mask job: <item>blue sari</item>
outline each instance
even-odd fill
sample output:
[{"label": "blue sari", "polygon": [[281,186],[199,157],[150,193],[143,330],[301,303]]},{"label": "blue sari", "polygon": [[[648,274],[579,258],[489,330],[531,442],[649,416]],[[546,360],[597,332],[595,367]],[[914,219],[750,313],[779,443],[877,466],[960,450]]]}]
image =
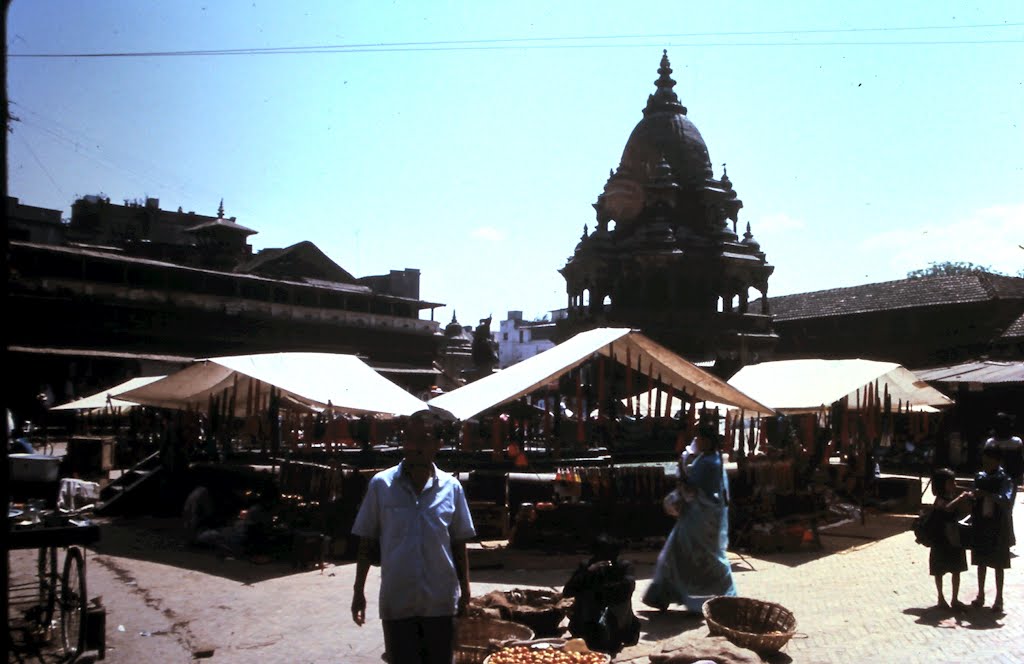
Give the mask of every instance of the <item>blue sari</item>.
[{"label": "blue sari", "polygon": [[690,611],[699,612],[707,599],[722,595],[736,596],[736,592],[726,551],[728,543],[728,482],[719,452],[702,453],[690,464],[686,473],[686,485],[694,490],[694,498],[685,504],[658,557],[653,578],[643,597],[643,603],[663,610],[671,604],[682,604]]}]

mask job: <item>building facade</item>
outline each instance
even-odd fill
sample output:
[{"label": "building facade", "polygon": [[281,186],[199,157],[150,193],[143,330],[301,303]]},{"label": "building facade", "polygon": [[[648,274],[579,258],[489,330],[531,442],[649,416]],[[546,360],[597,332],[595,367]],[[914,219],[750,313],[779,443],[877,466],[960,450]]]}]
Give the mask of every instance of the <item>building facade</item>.
[{"label": "building facade", "polygon": [[498,366],[503,369],[536,355],[555,346],[556,324],[547,320],[535,321],[524,321],[522,311],[509,311],[506,320],[499,322],[499,330],[496,334],[496,339],[498,346]]},{"label": "building facade", "polygon": [[860,358],[896,362],[912,369],[933,367],[980,359],[1003,360],[1024,360],[1024,278],[982,273],[950,276],[919,277],[843,288],[771,297],[771,306],[780,340],[776,349],[776,359],[823,358]]},{"label": "building facade", "polygon": [[[431,386],[442,339],[437,322],[420,318],[420,312],[442,306],[419,299],[419,270],[396,270],[387,275],[356,278],[309,242],[254,253],[246,239],[255,232],[224,216],[223,204],[215,217],[161,209],[156,199],[119,205],[93,195],[74,201],[70,222],[52,226],[60,211],[42,214],[9,198],[7,207],[21,215],[10,221],[8,299],[11,314],[20,324],[10,327],[8,337],[15,361],[36,369],[52,365],[51,373],[67,372],[100,380],[91,369],[99,357],[118,358],[128,374],[127,357],[172,357],[181,359],[266,352],[311,351],[355,354],[383,367],[382,373],[400,382],[411,376],[413,389]],[[66,382],[51,374],[50,382]]]}]

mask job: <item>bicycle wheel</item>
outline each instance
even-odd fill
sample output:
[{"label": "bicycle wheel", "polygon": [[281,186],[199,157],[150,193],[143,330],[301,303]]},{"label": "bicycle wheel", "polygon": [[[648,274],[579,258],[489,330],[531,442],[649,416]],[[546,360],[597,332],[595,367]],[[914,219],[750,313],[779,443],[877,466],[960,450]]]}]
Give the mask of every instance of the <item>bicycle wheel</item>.
[{"label": "bicycle wheel", "polygon": [[62,644],[66,655],[73,656],[83,652],[85,644],[85,618],[87,607],[86,582],[83,556],[79,547],[71,547],[67,552],[64,563],[61,590],[61,628]]},{"label": "bicycle wheel", "polygon": [[49,628],[53,618],[57,595],[57,583],[58,579],[57,564],[57,555],[55,547],[39,547],[37,561],[37,574],[39,589],[38,601],[39,611],[37,618],[38,625],[43,628]]}]

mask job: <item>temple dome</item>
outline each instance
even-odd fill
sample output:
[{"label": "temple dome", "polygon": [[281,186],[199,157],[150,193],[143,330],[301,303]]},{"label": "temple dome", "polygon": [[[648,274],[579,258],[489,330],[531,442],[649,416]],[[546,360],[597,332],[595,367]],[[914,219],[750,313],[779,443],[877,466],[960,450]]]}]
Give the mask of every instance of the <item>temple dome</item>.
[{"label": "temple dome", "polygon": [[676,181],[681,184],[700,184],[714,177],[707,147],[697,128],[686,116],[687,109],[680,103],[673,89],[676,82],[668,76],[672,73],[666,53],[663,53],[655,93],[650,96],[641,121],[636,125],[625,146],[619,168],[619,174],[643,184],[662,160],[667,161],[675,176]]}]

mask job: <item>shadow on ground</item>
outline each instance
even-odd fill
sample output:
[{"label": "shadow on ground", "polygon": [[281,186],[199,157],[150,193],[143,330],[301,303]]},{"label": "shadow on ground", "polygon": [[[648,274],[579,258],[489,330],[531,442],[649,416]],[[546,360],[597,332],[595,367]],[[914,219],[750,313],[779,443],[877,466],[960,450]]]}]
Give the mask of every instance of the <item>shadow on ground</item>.
[{"label": "shadow on ground", "polygon": [[[789,567],[796,567],[822,558],[827,556],[870,544],[908,532],[916,515],[888,513],[868,514],[863,525],[859,520],[852,520],[818,530],[821,548],[813,548],[808,544],[804,544],[801,549],[791,552],[767,553],[753,553],[741,551],[733,555],[742,554],[744,560],[750,559],[755,569],[757,559]],[[743,571],[743,567],[737,568],[735,560],[733,571]]]},{"label": "shadow on ground", "polygon": [[659,642],[699,628],[704,625],[704,619],[702,615],[679,610],[671,610],[665,611],[649,610],[642,610],[636,613],[641,622],[641,641],[652,642]]},{"label": "shadow on ground", "polygon": [[150,518],[126,519],[122,518],[101,524],[101,540],[91,547],[97,555],[128,558],[181,568],[221,577],[245,584],[252,584],[309,570],[293,566],[284,556],[276,556],[258,564],[248,559],[222,555],[212,549],[191,546],[187,542],[180,519],[164,518]]},{"label": "shadow on ground", "polygon": [[991,630],[1000,628],[1004,625],[999,621],[1004,615],[997,613],[988,608],[979,608],[969,607],[963,611],[957,612],[936,606],[930,606],[922,608],[909,608],[902,611],[906,615],[916,617],[915,623],[938,628],[951,629]]}]

